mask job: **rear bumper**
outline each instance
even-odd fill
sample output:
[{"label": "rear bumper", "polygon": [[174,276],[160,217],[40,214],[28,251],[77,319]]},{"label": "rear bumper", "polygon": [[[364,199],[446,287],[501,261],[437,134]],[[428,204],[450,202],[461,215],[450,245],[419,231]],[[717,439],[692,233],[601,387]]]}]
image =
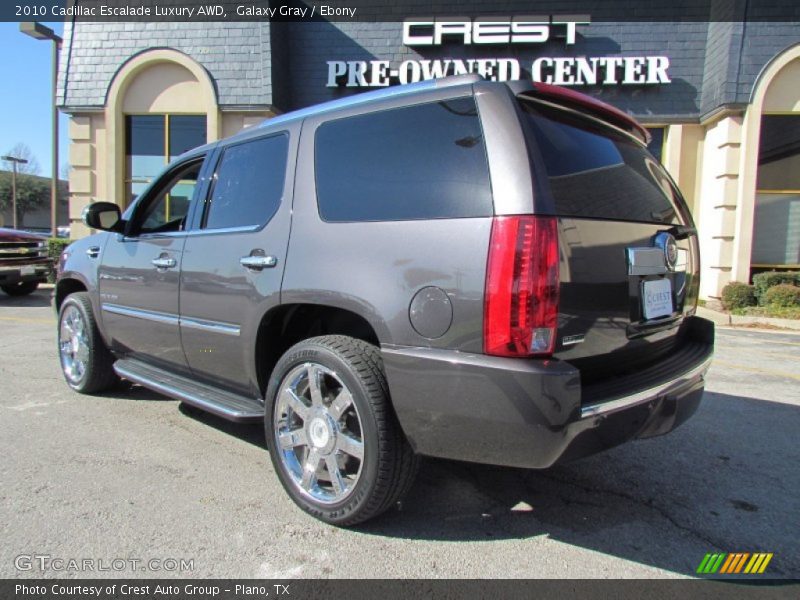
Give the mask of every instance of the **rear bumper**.
[{"label": "rear bumper", "polygon": [[622,381],[602,389],[582,389],[579,371],[567,362],[552,360],[509,359],[434,349],[382,347],[384,362],[394,405],[401,424],[412,446],[421,454],[459,460],[529,468],[541,468],[601,451],[637,437],[649,437],[670,432],[696,412],[702,397],[704,381],[713,354],[713,324],[697,317],[688,317],[682,328],[685,344],[668,363],[675,366],[671,369],[659,365],[650,376],[644,371],[631,378],[629,387]]},{"label": "rear bumper", "polygon": [[49,261],[41,263],[39,262],[29,265],[0,266],[0,285],[14,285],[23,282],[46,282],[49,274],[52,269],[52,265]]}]

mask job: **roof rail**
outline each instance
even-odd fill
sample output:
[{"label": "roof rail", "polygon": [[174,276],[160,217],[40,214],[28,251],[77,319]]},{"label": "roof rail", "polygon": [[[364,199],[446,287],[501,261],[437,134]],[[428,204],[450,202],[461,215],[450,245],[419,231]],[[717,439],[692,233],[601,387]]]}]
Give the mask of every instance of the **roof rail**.
[{"label": "roof rail", "polygon": [[483,80],[481,76],[474,74],[464,74],[429,80],[360,93],[283,114],[279,116],[267,119],[257,126],[263,127],[288,121],[325,113],[336,109],[353,106],[382,99],[408,95],[423,91],[444,88],[460,85],[473,84]]}]

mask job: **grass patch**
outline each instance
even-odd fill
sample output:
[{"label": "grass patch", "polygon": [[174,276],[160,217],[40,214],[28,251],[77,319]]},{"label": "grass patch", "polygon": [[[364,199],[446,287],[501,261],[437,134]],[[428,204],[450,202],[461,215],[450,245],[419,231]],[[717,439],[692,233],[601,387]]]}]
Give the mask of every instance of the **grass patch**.
[{"label": "grass patch", "polygon": [[760,307],[745,307],[732,310],[731,314],[742,316],[749,316],[775,318],[791,319],[800,320],[800,307],[788,307],[766,306]]}]

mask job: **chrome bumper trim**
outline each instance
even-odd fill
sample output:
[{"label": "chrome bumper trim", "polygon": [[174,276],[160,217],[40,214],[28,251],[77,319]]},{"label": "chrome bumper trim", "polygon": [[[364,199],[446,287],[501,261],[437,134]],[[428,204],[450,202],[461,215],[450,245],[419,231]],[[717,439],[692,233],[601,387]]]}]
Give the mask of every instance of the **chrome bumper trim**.
[{"label": "chrome bumper trim", "polygon": [[26,265],[0,265],[0,271],[5,273],[10,272],[19,272],[23,269],[27,267],[33,267],[34,271],[38,273],[45,273],[50,270],[50,265],[46,264],[42,264]]},{"label": "chrome bumper trim", "polygon": [[581,408],[581,418],[586,419],[626,409],[672,393],[704,376],[710,366],[713,356],[712,354],[702,362],[688,371],[680,375],[679,378],[663,384],[646,389],[636,393],[613,400],[585,406]]}]

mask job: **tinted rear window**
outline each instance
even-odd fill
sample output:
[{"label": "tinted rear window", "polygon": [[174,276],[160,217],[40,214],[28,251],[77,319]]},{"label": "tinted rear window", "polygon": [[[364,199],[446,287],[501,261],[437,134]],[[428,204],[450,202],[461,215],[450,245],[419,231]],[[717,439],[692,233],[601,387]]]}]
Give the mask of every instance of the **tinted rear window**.
[{"label": "tinted rear window", "polygon": [[[534,174],[544,172],[557,215],[632,221],[670,223],[677,222],[675,207],[680,205],[680,197],[663,168],[647,150],[624,134],[561,110],[522,101],[523,127],[526,133]],[[534,175],[538,186],[543,182]]]},{"label": "tinted rear window", "polygon": [[321,125],[316,134],[316,178],[320,214],[325,221],[381,221],[490,216],[493,209],[487,162],[482,132],[474,100],[470,97],[395,109],[337,120]]},{"label": "tinted rear window", "polygon": [[214,183],[208,204],[204,228],[209,229],[262,226],[272,218],[280,205],[283,193],[288,153],[288,136],[283,134],[242,143],[226,148],[216,170]]}]

